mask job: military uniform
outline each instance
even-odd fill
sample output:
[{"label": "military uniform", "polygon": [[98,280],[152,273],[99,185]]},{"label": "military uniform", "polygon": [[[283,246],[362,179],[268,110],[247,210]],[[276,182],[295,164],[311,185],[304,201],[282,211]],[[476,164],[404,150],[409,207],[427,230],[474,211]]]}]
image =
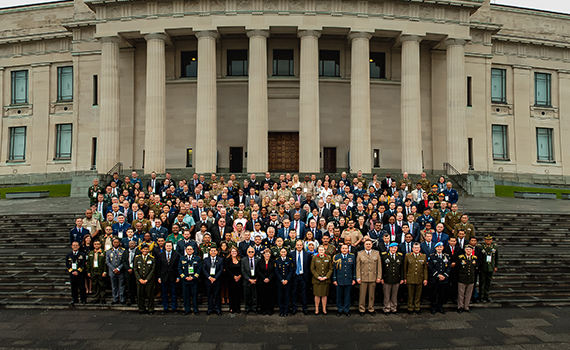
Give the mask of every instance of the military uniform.
[{"label": "military uniform", "polygon": [[458,301],[457,306],[458,310],[469,310],[469,306],[476,279],[476,271],[478,263],[477,256],[473,255],[474,256],[462,254],[458,258],[456,263],[459,267],[458,290]]},{"label": "military uniform", "polygon": [[[288,311],[290,296],[290,289],[292,284],[292,280],[294,271],[294,266],[293,261],[288,252],[287,256],[284,258],[281,257],[275,258],[275,272],[277,283],[276,281],[277,286],[278,302],[280,311],[280,315],[286,315]],[[283,285],[283,281],[287,281],[287,284]]]},{"label": "military uniform", "polygon": [[459,230],[464,230],[466,235],[465,238],[468,243],[471,237],[475,237],[475,230],[473,225],[469,223],[465,224],[464,224],[460,222],[454,226],[454,236],[457,237],[457,234]]},{"label": "military uniform", "polygon": [[294,251],[295,249],[297,239],[286,239],[284,242],[284,246],[289,248],[288,249],[291,251]]},{"label": "military uniform", "polygon": [[[68,271],[70,278],[71,289],[72,297],[72,303],[79,303],[79,296],[80,296],[82,304],[86,302],[86,292],[84,280],[84,272],[86,265],[86,257],[84,253],[78,251],[77,253],[71,252],[66,256],[66,267]],[[73,272],[77,272],[77,275],[74,275]],[[79,290],[79,295],[78,294],[78,288]]]},{"label": "military uniform", "polygon": [[[194,313],[198,313],[198,302],[197,293],[198,279],[200,276],[200,272],[202,269],[202,262],[199,256],[194,253],[191,257],[184,255],[180,258],[179,262],[178,269],[182,283],[183,291],[183,299],[184,309],[186,313],[189,313],[192,305]],[[193,277],[191,281],[186,280],[187,277]]]},{"label": "military uniform", "polygon": [[97,252],[91,250],[88,255],[86,266],[87,272],[90,276],[92,282],[94,294],[94,302],[98,302],[105,303],[105,299],[106,287],[104,278],[102,275],[107,272],[108,266],[107,268],[105,252],[102,249]]},{"label": "military uniform", "polygon": [[[113,220],[111,221],[105,221],[102,223],[100,225],[102,232],[105,232],[105,228],[108,226],[112,226],[117,223],[119,223]],[[121,236],[120,238],[122,238]]]},{"label": "military uniform", "polygon": [[277,192],[277,198],[281,197],[282,196],[284,197],[287,202],[292,196],[292,194],[290,190],[288,189],[279,189]]},{"label": "military uniform", "polygon": [[[143,312],[148,311],[149,313],[154,312],[154,291],[155,279],[154,275],[156,267],[154,256],[153,258],[149,253],[145,258],[142,254],[135,256],[134,262],[134,272],[137,284],[137,295],[139,312]],[[144,284],[140,283],[140,279],[148,281]]]},{"label": "military uniform", "polygon": [[88,195],[90,202],[91,207],[92,205],[96,204],[98,194],[102,193],[103,192],[103,188],[102,187],[98,185],[96,186],[93,185],[89,187],[88,191]]},{"label": "military uniform", "polygon": [[481,250],[480,273],[479,271],[480,277],[479,285],[480,291],[480,299],[489,301],[489,294],[491,283],[495,269],[498,267],[499,259],[499,253],[496,244],[492,243],[489,245],[483,244],[479,246]]},{"label": "military uniform", "polygon": [[375,250],[371,250],[369,255],[366,250],[363,250],[358,253],[356,260],[356,272],[357,280],[361,280],[359,299],[359,313],[365,313],[365,304],[366,294],[368,294],[368,311],[372,313],[374,312],[374,300],[375,296],[376,280],[382,278],[382,264],[380,260],[381,258],[379,252]]},{"label": "military uniform", "polygon": [[420,182],[424,191],[429,192],[431,188],[431,182],[426,177],[425,179],[421,179],[417,182]]},{"label": "military uniform", "polygon": [[418,254],[410,253],[405,256],[404,263],[404,273],[408,291],[408,304],[407,306],[408,312],[420,312],[420,302],[423,284],[428,278],[427,258],[425,254],[419,253]]},{"label": "military uniform", "polygon": [[280,247],[274,246],[270,248],[272,257],[277,260],[279,257],[280,259],[280,251],[283,247],[284,248],[287,250],[287,257],[290,251],[289,246],[285,246],[285,244],[284,244]]},{"label": "military uniform", "polygon": [[[311,267],[313,290],[313,295],[320,297],[327,297],[329,293],[330,279],[332,275],[333,271],[332,261],[332,257],[326,254],[322,255],[315,255],[311,260]],[[323,281],[318,280],[318,277],[325,277],[327,278]]]},{"label": "military uniform", "polygon": [[87,229],[90,232],[91,236],[95,236],[96,233],[102,229],[102,225],[100,223],[96,218],[92,217],[90,220],[86,218],[83,219],[83,227]]},{"label": "military uniform", "polygon": [[121,187],[121,189],[122,191],[127,190],[129,191],[129,194],[132,194],[134,190],[134,184],[130,182],[128,183],[123,183]]},{"label": "military uniform", "polygon": [[334,256],[336,252],[336,248],[333,244],[329,243],[327,247],[325,249],[325,253],[329,256]]},{"label": "military uniform", "polygon": [[111,234],[112,235],[105,235],[101,237],[99,237],[99,241],[101,242],[101,248],[104,252],[105,251],[112,249],[112,241],[117,237]]},{"label": "military uniform", "polygon": [[200,256],[202,259],[203,260],[209,257],[210,248],[217,248],[217,246],[215,242],[212,242],[208,243],[201,243],[199,247],[201,254]]},{"label": "military uniform", "polygon": [[348,252],[345,257],[341,253],[334,256],[333,261],[333,282],[337,282],[337,304],[338,312],[348,314],[350,309],[351,293],[352,286],[356,279],[356,258],[354,254]]},{"label": "military uniform", "polygon": [[462,214],[458,212],[454,212],[456,213],[449,211],[445,216],[445,218],[444,225],[448,235],[452,236],[457,237],[457,232],[453,232],[455,228],[456,225],[461,223],[461,218]]},{"label": "military uniform", "polygon": [[405,183],[406,185],[405,191],[410,192],[412,191],[413,187],[413,182],[409,178],[407,179],[402,179],[398,181],[397,188],[400,189],[402,183]]},{"label": "military uniform", "polygon": [[382,272],[384,300],[384,306],[383,311],[386,313],[393,312],[397,312],[397,302],[399,286],[401,281],[404,280],[404,254],[397,252],[394,254],[387,252],[381,252],[381,258],[383,266]]},{"label": "military uniform", "polygon": [[[448,254],[444,253],[440,254],[432,253],[429,258],[428,268],[429,272],[429,282],[431,285],[431,312],[435,313],[436,310],[444,314],[443,305],[445,301],[445,294],[446,288],[449,283],[449,278],[451,270],[451,260]],[[444,276],[443,280],[438,279],[440,275]]]},{"label": "military uniform", "polygon": [[132,225],[133,228],[136,228],[136,224],[140,222],[142,225],[142,232],[149,232],[152,227],[150,220],[142,218],[144,219],[140,220],[133,220]]}]

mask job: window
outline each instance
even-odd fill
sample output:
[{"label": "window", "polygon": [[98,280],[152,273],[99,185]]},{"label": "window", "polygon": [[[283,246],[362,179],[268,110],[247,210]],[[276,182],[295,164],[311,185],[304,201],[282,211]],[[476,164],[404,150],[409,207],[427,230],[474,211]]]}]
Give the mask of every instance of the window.
[{"label": "window", "polygon": [[58,67],[57,70],[58,86],[57,97],[57,101],[73,101],[73,66],[68,66],[66,67]]},{"label": "window", "polygon": [[467,105],[468,107],[472,107],[472,78],[473,77],[469,76],[467,78]]},{"label": "window", "polygon": [[340,51],[332,50],[320,50],[319,55],[319,76],[337,77],[341,76],[340,75]]},{"label": "window", "polygon": [[182,51],[181,54],[181,77],[197,77],[197,51]]},{"label": "window", "polygon": [[55,159],[71,159],[72,142],[72,124],[57,124],[56,127],[56,150]]},{"label": "window", "polygon": [[537,142],[537,160],[540,162],[554,162],[553,153],[553,139],[552,141],[553,133],[553,129],[549,128],[536,128]]},{"label": "window", "polygon": [[247,50],[227,50],[227,76],[248,76],[247,65]]},{"label": "window", "polygon": [[380,167],[379,150],[380,149],[374,149],[373,154],[373,161],[375,169]]},{"label": "window", "polygon": [[186,167],[192,167],[192,154],[193,152],[191,148],[189,148],[188,150],[187,148],[186,159]]},{"label": "window", "polygon": [[506,70],[502,69],[492,68],[492,80],[491,99],[493,103],[507,103],[506,94]]},{"label": "window", "polygon": [[24,126],[22,127],[11,127],[9,130],[10,135],[9,143],[10,141],[9,150],[9,161],[25,161],[26,143],[26,129],[28,129]]},{"label": "window", "polygon": [[384,52],[370,52],[370,78],[377,79],[386,79],[386,73],[385,68],[386,60]]},{"label": "window", "polygon": [[289,49],[274,49],[273,52],[273,76],[294,76],[294,51]]},{"label": "window", "polygon": [[98,104],[98,77],[97,75],[93,75],[93,99],[92,104],[93,106],[97,106]]},{"label": "window", "polygon": [[535,73],[535,106],[551,107],[551,75],[544,73]]},{"label": "window", "polygon": [[11,104],[28,104],[28,70],[23,70],[21,71],[12,71],[11,75],[12,81],[12,97]]},{"label": "window", "polygon": [[492,125],[492,140],[493,160],[509,160],[508,151],[508,146],[507,125]]}]

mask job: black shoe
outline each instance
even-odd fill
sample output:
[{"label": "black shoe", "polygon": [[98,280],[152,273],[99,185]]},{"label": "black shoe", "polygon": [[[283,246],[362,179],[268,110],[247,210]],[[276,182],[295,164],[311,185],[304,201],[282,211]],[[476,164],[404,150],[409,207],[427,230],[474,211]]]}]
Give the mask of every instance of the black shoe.
[{"label": "black shoe", "polygon": [[185,316],[189,314],[188,312],[183,312],[182,315]]},{"label": "black shoe", "polygon": [[362,317],[364,317],[365,312],[364,314],[364,312],[359,312],[359,315]]},{"label": "black shoe", "polygon": [[421,311],[417,311],[415,312],[417,315],[421,315],[423,313]]},{"label": "black shoe", "polygon": [[248,309],[247,311],[246,309],[245,314],[248,315],[250,311]]},{"label": "black shoe", "polygon": [[258,312],[254,310],[254,311],[251,312],[255,315],[259,314],[258,313]]},{"label": "black shoe", "polygon": [[436,312],[435,309],[433,309],[429,312],[433,315],[435,315]]},{"label": "black shoe", "polygon": [[292,315],[296,315],[297,311],[298,310],[293,310],[291,314]]},{"label": "black shoe", "polygon": [[222,316],[222,312],[217,312],[217,316]]},{"label": "black shoe", "polygon": [[348,312],[344,314],[348,317],[351,317],[351,313],[349,312]]},{"label": "black shoe", "polygon": [[70,306],[75,306],[75,302],[73,300],[70,304]]},{"label": "black shoe", "polygon": [[466,313],[470,313],[472,312],[468,309],[463,309],[463,311],[465,311]]},{"label": "black shoe", "polygon": [[491,302],[491,299],[488,297],[484,299],[486,302]]},{"label": "black shoe", "polygon": [[279,315],[279,317],[283,317],[283,313],[280,312]]},{"label": "black shoe", "polygon": [[463,309],[462,308],[458,308],[457,311],[457,313],[461,314],[463,311]]},{"label": "black shoe", "polygon": [[147,311],[143,311],[139,310],[138,313],[141,314],[145,314],[146,312]]},{"label": "black shoe", "polygon": [[150,311],[152,312],[147,313],[152,316],[153,314],[154,316],[154,311]]},{"label": "black shoe", "polygon": [[415,313],[412,311],[408,311],[409,316],[410,315],[413,315]]},{"label": "black shoe", "polygon": [[268,314],[264,311],[260,314],[264,315]]},{"label": "black shoe", "polygon": [[198,316],[201,314],[197,311],[193,313],[197,316]]},{"label": "black shoe", "polygon": [[161,313],[162,315],[166,315],[167,311],[168,310],[163,310]]},{"label": "black shoe", "polygon": [[307,310],[303,310],[303,313],[306,317],[308,315],[308,311]]},{"label": "black shoe", "polygon": [[127,301],[126,304],[127,306],[131,306],[132,305],[131,301]]},{"label": "black shoe", "polygon": [[376,312],[374,311],[372,312],[370,312],[371,317],[372,316],[375,316],[376,314]]},{"label": "black shoe", "polygon": [[212,312],[211,311],[207,311],[206,315],[208,316],[212,314]]},{"label": "black shoe", "polygon": [[442,314],[446,314],[446,311],[444,309],[440,309],[439,312]]},{"label": "black shoe", "polygon": [[399,315],[398,311],[394,311],[393,313],[392,311],[392,314],[397,315]]},{"label": "black shoe", "polygon": [[390,315],[390,312],[384,312],[385,315],[388,316]]},{"label": "black shoe", "polygon": [[284,313],[283,316],[284,317],[288,317],[288,313]]},{"label": "black shoe", "polygon": [[174,315],[177,315],[178,313],[175,309],[173,312]]},{"label": "black shoe", "polygon": [[343,316],[342,315],[342,314],[343,313],[339,312],[337,313],[337,317]]}]

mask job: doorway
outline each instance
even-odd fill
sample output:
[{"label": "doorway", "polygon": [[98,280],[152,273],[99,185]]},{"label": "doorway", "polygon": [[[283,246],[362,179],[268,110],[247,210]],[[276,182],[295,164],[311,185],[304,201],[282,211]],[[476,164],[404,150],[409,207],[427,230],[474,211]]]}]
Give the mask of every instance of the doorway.
[{"label": "doorway", "polygon": [[269,132],[268,136],[269,158],[269,171],[278,171],[297,172],[299,168],[299,132]]},{"label": "doorway", "polygon": [[230,172],[235,173],[242,173],[243,171],[243,147],[230,147],[229,158],[230,168]]},{"label": "doorway", "polygon": [[323,154],[323,169],[325,173],[336,173],[337,166],[336,163],[337,158],[336,153],[336,147],[324,147]]}]

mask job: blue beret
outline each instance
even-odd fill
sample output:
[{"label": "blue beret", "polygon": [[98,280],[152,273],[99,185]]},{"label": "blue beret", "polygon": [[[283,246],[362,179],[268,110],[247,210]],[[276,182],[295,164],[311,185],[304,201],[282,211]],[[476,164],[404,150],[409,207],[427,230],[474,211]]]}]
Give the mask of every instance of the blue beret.
[{"label": "blue beret", "polygon": [[443,246],[443,243],[441,242],[439,242],[435,244],[435,247],[442,246]]},{"label": "blue beret", "polygon": [[398,244],[394,242],[395,243],[392,243],[388,246],[391,247],[397,247],[398,245]]}]

